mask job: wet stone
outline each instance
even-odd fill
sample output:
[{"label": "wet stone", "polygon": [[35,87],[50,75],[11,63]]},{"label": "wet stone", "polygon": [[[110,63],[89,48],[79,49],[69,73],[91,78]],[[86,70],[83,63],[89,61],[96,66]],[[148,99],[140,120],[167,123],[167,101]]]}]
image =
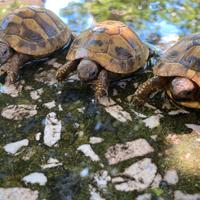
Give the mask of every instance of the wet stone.
[{"label": "wet stone", "polygon": [[144,159],[137,162],[131,165],[130,167],[126,168],[124,172],[119,174],[121,175],[112,179],[112,183],[115,184],[115,189],[121,191],[127,192],[132,191],[142,191],[148,188],[153,181],[155,177],[157,170],[157,166],[153,163],[152,162],[150,158],[144,158]]},{"label": "wet stone", "polygon": [[117,164],[119,162],[140,156],[143,156],[150,153],[154,152],[154,150],[145,139],[139,139],[123,144],[117,144],[113,146],[109,147],[105,155],[106,159],[107,158],[109,165]]},{"label": "wet stone", "polygon": [[32,190],[27,188],[13,187],[11,188],[0,188],[0,199],[3,200],[37,200],[39,195],[38,193],[39,192],[35,190],[35,191]]},{"label": "wet stone", "polygon": [[21,120],[29,118],[37,114],[36,105],[27,105],[24,104],[20,105],[10,105],[6,107],[2,110],[1,115],[5,118],[15,120]]},{"label": "wet stone", "polygon": [[58,120],[56,116],[56,113],[52,112],[48,114],[45,120],[44,138],[44,144],[45,144],[50,147],[56,144],[61,138],[61,130],[62,126],[61,124],[61,120]]},{"label": "wet stone", "polygon": [[32,173],[22,178],[22,182],[23,180],[27,185],[27,183],[36,184],[40,184],[38,185],[43,186],[47,183],[47,179],[46,177],[43,173],[35,172],[33,173]]},{"label": "wet stone", "polygon": [[164,176],[164,180],[168,182],[168,184],[173,185],[177,184],[179,180],[179,178],[176,170],[172,169],[167,171],[166,172]]}]

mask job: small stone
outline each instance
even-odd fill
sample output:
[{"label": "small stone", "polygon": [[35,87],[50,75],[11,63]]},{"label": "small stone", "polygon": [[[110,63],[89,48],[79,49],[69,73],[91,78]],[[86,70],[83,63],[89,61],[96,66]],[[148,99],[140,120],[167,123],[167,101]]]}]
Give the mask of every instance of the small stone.
[{"label": "small stone", "polygon": [[44,91],[43,92],[43,88],[41,88],[30,92],[30,95],[33,100],[38,100]]},{"label": "small stone", "polygon": [[85,168],[80,172],[80,176],[83,177],[87,177],[89,174],[89,168],[87,167]]},{"label": "small stone", "polygon": [[148,193],[144,194],[137,196],[136,200],[151,200],[152,199],[152,195]]},{"label": "small stone", "polygon": [[56,105],[56,103],[54,99],[53,101],[46,103],[42,104],[49,109],[51,109],[55,107]]},{"label": "small stone", "polygon": [[97,192],[95,188],[90,185],[89,187],[90,189],[89,188],[90,192],[90,200],[105,200],[105,199],[101,197],[99,193]]},{"label": "small stone", "polygon": [[150,136],[152,140],[156,141],[156,140],[158,136],[159,135],[152,135]]},{"label": "small stone", "polygon": [[109,165],[117,164],[119,162],[140,156],[143,156],[154,151],[154,150],[149,144],[146,140],[141,138],[124,144],[117,144],[113,146],[109,147],[105,155],[109,163]]},{"label": "small stone", "polygon": [[[157,166],[153,163],[152,162],[150,158],[145,158],[131,165],[130,167],[126,168],[124,172],[120,174],[120,176],[112,179],[112,183],[113,181],[115,184],[115,189],[121,191],[127,192],[132,191],[142,191],[148,188],[154,179],[157,171]],[[116,180],[116,178],[120,181],[118,183]],[[118,178],[120,177],[121,179]]]},{"label": "small stone", "polygon": [[173,185],[177,184],[179,180],[178,175],[176,170],[172,169],[170,170],[168,170],[165,174],[164,176],[164,180],[168,182],[168,184]]},{"label": "small stone", "polygon": [[100,171],[96,173],[95,173],[94,177],[94,181],[96,182],[98,188],[102,189],[107,187],[108,182],[112,181],[111,180],[111,178],[108,174],[108,171],[104,170],[103,170],[101,171]]},{"label": "small stone", "polygon": [[104,141],[104,139],[99,137],[90,137],[89,142],[91,144],[96,144],[100,143]]},{"label": "small stone", "polygon": [[20,105],[10,105],[6,107],[2,110],[1,115],[5,118],[15,120],[21,120],[29,118],[37,114],[36,105],[27,105],[24,104]]},{"label": "small stone", "polygon": [[59,166],[62,166],[62,162],[61,164],[57,159],[53,158],[49,158],[49,161],[48,159],[47,164],[41,165],[42,170],[43,169],[52,168]]},{"label": "small stone", "polygon": [[28,146],[29,142],[29,141],[28,139],[24,139],[16,142],[10,143],[6,145],[3,147],[6,152],[12,154],[16,154],[18,150],[19,150],[24,146]]},{"label": "small stone", "polygon": [[42,186],[43,186],[45,185],[47,181],[47,178],[43,173],[35,172],[33,173],[32,173],[24,177],[23,176],[22,182],[23,180],[26,184],[29,183],[34,184],[38,184]]},{"label": "small stone", "polygon": [[131,109],[131,111],[137,116],[135,117],[143,118],[147,118],[147,116],[137,112],[135,110]]},{"label": "small stone", "polygon": [[160,185],[161,180],[162,182],[162,176],[158,173],[155,177],[151,185],[151,188],[158,188]]},{"label": "small stone", "polygon": [[200,125],[194,124],[185,124],[187,128],[189,128],[196,132],[198,134],[200,134]]},{"label": "small stone", "polygon": [[27,188],[13,187],[11,188],[0,188],[0,200],[37,200],[39,198],[39,194],[38,191],[34,190],[36,191],[31,190]]},{"label": "small stone", "polygon": [[160,124],[160,118],[164,117],[163,116],[159,114],[158,115],[154,115],[142,121],[145,123],[145,126],[151,129],[158,127]]},{"label": "small stone", "polygon": [[80,146],[77,148],[77,150],[82,152],[86,155],[84,156],[91,157],[89,158],[93,161],[99,161],[100,159],[98,155],[94,152],[89,144],[84,144]]},{"label": "small stone", "polygon": [[37,141],[39,141],[41,137],[41,134],[43,133],[39,132],[35,135],[36,142]]},{"label": "small stone", "polygon": [[174,200],[199,200],[200,198],[200,193],[192,194],[188,194],[184,193],[181,191],[177,190],[176,192],[175,190],[174,196]]},{"label": "small stone", "polygon": [[19,96],[21,92],[23,87],[22,84],[20,84],[17,86],[14,84],[12,84],[8,86],[4,85],[0,85],[0,93],[6,94],[11,96],[12,97],[17,97]]},{"label": "small stone", "polygon": [[168,115],[172,115],[172,116],[180,114],[188,114],[191,112],[181,109],[177,110],[173,110],[169,112],[168,111]]},{"label": "small stone", "polygon": [[61,120],[58,120],[56,116],[56,113],[52,112],[48,114],[45,120],[44,138],[44,144],[45,144],[50,147],[56,144],[61,138],[61,130],[62,126],[61,124]]}]

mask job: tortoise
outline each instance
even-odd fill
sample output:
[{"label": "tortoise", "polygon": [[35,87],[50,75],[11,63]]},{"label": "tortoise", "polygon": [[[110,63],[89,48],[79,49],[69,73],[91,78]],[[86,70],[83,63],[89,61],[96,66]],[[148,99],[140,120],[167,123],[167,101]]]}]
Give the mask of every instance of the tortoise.
[{"label": "tortoise", "polygon": [[193,108],[200,109],[200,34],[192,34],[184,37],[174,45],[167,50],[161,57],[157,64],[153,68],[153,72],[155,76],[145,82],[139,86],[134,95],[133,101],[138,102],[141,104],[144,103],[149,94],[156,90],[163,89],[166,91],[168,96],[178,104],[189,108]]},{"label": "tortoise", "polygon": [[42,58],[46,57],[51,54],[57,50],[69,45],[73,38],[71,31],[67,28],[65,24],[51,11],[44,8],[36,7],[24,7],[15,10],[3,18],[1,23],[0,30],[0,68],[3,72],[7,74],[5,83],[8,85],[13,84],[16,80],[20,67],[27,62],[33,59],[38,58]]},{"label": "tortoise", "polygon": [[57,74],[57,79],[60,81],[64,80],[69,74],[77,69],[78,75],[81,81],[88,82],[94,86],[93,88],[95,91],[95,95],[97,99],[104,95],[104,94],[108,94],[108,90],[111,80],[120,78],[122,76],[126,76],[133,73],[146,64],[149,58],[150,54],[150,50],[139,38],[136,33],[123,23],[119,21],[108,20],[96,24],[94,27],[88,29],[80,34],[73,42],[66,57],[68,62],[58,69]]}]

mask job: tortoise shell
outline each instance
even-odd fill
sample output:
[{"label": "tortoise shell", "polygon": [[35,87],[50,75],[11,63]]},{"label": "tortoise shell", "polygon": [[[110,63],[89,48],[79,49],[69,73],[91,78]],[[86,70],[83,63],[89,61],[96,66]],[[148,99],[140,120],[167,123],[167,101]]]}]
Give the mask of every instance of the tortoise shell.
[{"label": "tortoise shell", "polygon": [[154,74],[160,76],[168,77],[175,76],[186,77],[193,81],[200,87],[200,34],[192,34],[194,35],[187,36],[182,39],[173,46],[166,51],[163,55],[158,63],[153,69]]},{"label": "tortoise shell", "polygon": [[116,73],[125,74],[130,73],[135,71],[145,64],[148,59],[149,55],[149,50],[147,46],[142,43],[137,35],[129,28],[123,23],[118,21],[113,21],[109,20],[97,24],[93,27],[81,33],[79,37],[74,40],[66,58],[67,60],[72,61],[80,59],[85,58],[92,60],[96,62],[109,71]]},{"label": "tortoise shell", "polygon": [[3,31],[5,36],[5,40],[7,41],[11,48],[20,53],[36,56],[42,56],[47,55],[51,53],[65,45],[71,38],[71,32],[66,26],[54,13],[49,10],[43,8],[35,7],[23,7],[25,8],[20,8],[9,14],[2,20],[1,27]]}]

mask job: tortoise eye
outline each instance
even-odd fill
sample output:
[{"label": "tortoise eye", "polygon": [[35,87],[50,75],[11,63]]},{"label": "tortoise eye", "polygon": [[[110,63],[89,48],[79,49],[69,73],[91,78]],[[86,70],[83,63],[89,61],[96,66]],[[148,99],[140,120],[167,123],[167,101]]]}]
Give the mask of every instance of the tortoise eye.
[{"label": "tortoise eye", "polygon": [[4,50],[2,54],[3,56],[7,54],[8,53],[8,49],[7,49],[5,50]]}]

